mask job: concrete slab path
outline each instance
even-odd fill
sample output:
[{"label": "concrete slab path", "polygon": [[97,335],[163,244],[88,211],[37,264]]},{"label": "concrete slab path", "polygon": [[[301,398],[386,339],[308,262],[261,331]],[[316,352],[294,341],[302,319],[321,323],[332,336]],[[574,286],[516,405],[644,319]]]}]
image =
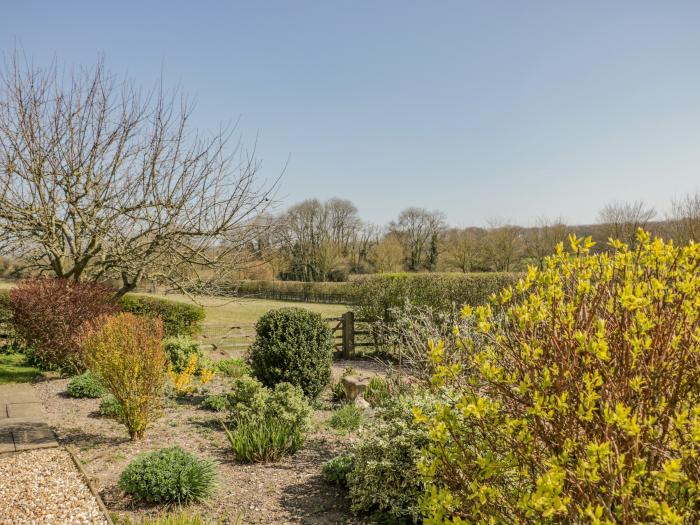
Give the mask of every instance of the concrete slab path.
[{"label": "concrete slab path", "polygon": [[22,383],[0,384],[0,454],[44,448],[58,447],[55,435],[46,422],[46,415],[39,399],[30,384]]}]

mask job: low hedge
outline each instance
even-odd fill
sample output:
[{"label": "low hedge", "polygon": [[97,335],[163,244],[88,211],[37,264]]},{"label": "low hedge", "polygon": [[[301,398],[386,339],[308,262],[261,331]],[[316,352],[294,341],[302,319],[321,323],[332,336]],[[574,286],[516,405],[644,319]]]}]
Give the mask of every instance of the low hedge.
[{"label": "low hedge", "polygon": [[[140,315],[152,315],[160,317],[163,321],[166,336],[177,336],[182,335],[191,336],[199,332],[201,328],[201,324],[205,317],[204,308],[181,302],[158,298],[128,294],[120,299],[120,307],[122,311]],[[9,297],[9,290],[0,290],[0,332],[12,338],[14,334],[12,327],[13,312]]]},{"label": "low hedge", "polygon": [[203,308],[186,303],[151,297],[127,294],[120,299],[121,311],[138,315],[149,315],[158,317],[162,319],[166,336],[193,336],[201,330],[201,323],[206,316]]}]

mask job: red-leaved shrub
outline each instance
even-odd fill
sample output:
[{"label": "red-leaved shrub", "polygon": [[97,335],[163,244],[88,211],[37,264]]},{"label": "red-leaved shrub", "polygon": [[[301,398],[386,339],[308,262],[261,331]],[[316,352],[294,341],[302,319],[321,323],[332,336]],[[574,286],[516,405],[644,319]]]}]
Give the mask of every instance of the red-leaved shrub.
[{"label": "red-leaved shrub", "polygon": [[41,363],[69,371],[81,372],[86,366],[77,339],[81,327],[85,322],[116,313],[118,309],[117,303],[112,300],[114,290],[103,284],[78,282],[62,279],[40,278],[22,279],[10,292],[10,299],[13,310],[13,323],[17,332]]}]

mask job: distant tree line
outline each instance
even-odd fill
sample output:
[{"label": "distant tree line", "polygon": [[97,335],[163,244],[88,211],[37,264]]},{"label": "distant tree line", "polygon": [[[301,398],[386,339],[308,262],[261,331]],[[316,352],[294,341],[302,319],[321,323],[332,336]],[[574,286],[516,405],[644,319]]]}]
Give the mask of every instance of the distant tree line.
[{"label": "distant tree line", "polygon": [[384,226],[371,224],[361,219],[356,206],[348,200],[336,198],[323,202],[316,199],[306,200],[275,216],[266,216],[265,236],[250,247],[251,251],[260,254],[261,263],[240,274],[242,278],[274,278],[305,281],[344,281],[354,274],[385,272],[455,271],[459,272],[522,271],[529,265],[542,266],[546,257],[571,233],[593,236],[599,251],[609,249],[608,239],[615,238],[634,245],[636,231],[640,227],[681,244],[700,239],[700,190],[674,200],[667,212],[661,213],[642,201],[609,203],[599,211],[596,223],[588,225],[569,225],[561,218],[539,218],[533,226],[522,226],[498,219],[489,220],[484,227],[457,228],[449,226],[442,212],[413,207],[403,210],[395,220]]}]

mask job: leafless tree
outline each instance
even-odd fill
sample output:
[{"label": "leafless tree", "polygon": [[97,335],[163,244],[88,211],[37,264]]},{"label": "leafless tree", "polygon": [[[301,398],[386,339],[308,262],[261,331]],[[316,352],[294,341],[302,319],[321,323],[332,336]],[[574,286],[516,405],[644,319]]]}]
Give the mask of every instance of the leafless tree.
[{"label": "leafless tree", "polygon": [[447,232],[444,238],[443,247],[447,269],[455,269],[465,273],[473,271],[479,266],[483,264],[484,256],[484,240],[485,230],[478,228],[467,228],[463,229],[452,229]]},{"label": "leafless tree", "polygon": [[360,256],[363,242],[368,242],[364,235],[365,226],[358,216],[357,208],[348,200],[334,198],[324,202],[314,199],[309,199],[291,207],[277,219],[277,245],[287,261],[288,274],[294,278],[309,281],[322,281],[330,279],[336,271],[346,271],[353,260]]},{"label": "leafless tree", "polygon": [[544,263],[544,259],[548,256],[554,253],[557,244],[566,241],[567,231],[567,226],[561,218],[551,219],[545,217],[541,217],[537,219],[535,227],[528,230],[525,235],[525,254],[541,269]]},{"label": "leafless tree", "polygon": [[245,264],[250,252],[244,249],[259,228],[254,219],[270,204],[276,184],[259,180],[255,151],[248,151],[233,139],[234,127],[224,128],[206,136],[191,126],[191,106],[186,97],[165,93],[162,84],[150,92],[139,91],[129,79],[119,79],[109,73],[101,60],[93,67],[64,74],[55,62],[46,68],[35,67],[23,54],[17,52],[7,60],[0,76],[0,239],[6,251],[32,271],[73,279],[114,279],[121,283],[117,296],[134,289],[144,278],[184,290],[213,276],[219,278]]},{"label": "leafless tree", "polygon": [[671,236],[675,241],[681,244],[685,244],[691,241],[700,242],[700,189],[695,192],[687,194],[681,198],[673,200],[671,207],[671,212],[668,219]]},{"label": "leafless tree", "polygon": [[371,254],[371,261],[376,271],[381,272],[396,272],[402,270],[406,259],[404,245],[396,234],[392,232],[388,232],[373,246]]},{"label": "leafless tree", "polygon": [[411,271],[416,271],[424,268],[433,269],[437,261],[439,240],[445,228],[445,217],[443,213],[438,211],[429,211],[423,208],[411,207],[401,212],[397,221],[391,223],[389,229],[403,242],[407,255],[407,268]]},{"label": "leafless tree", "polygon": [[605,240],[614,239],[622,241],[630,245],[635,244],[636,233],[639,228],[647,229],[650,223],[656,215],[656,210],[642,201],[624,202],[615,201],[604,206],[600,211],[598,215],[598,222],[600,225],[601,234]]},{"label": "leafless tree", "polygon": [[484,238],[485,247],[485,251],[488,263],[492,270],[497,271],[512,271],[514,265],[520,258],[523,252],[523,229],[508,222],[496,218],[488,220],[488,226],[486,234]]}]

